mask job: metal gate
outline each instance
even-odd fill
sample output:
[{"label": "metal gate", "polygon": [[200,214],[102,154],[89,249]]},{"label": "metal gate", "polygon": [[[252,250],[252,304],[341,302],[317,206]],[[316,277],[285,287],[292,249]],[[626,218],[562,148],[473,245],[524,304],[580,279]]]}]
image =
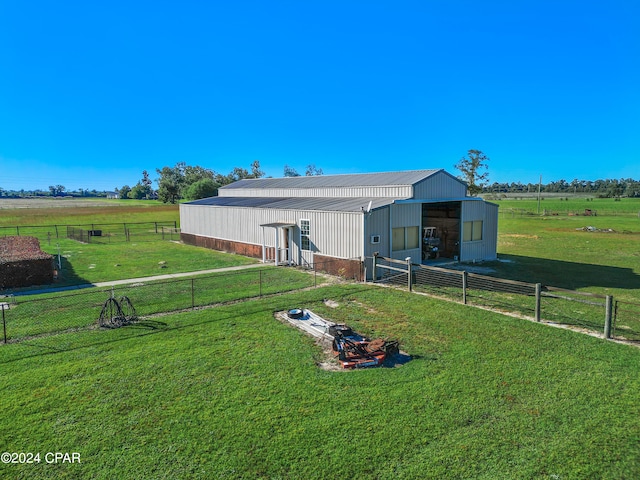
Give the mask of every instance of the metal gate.
[{"label": "metal gate", "polygon": [[404,260],[399,260],[375,255],[373,258],[373,265],[372,278],[374,283],[386,283],[407,285],[409,290],[412,290],[412,269],[411,256]]}]

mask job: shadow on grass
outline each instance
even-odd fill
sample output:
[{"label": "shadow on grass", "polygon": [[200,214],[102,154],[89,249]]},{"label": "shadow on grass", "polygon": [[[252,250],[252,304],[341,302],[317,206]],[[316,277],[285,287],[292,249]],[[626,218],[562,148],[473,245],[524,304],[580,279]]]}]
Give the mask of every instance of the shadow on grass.
[{"label": "shadow on grass", "polygon": [[[229,322],[257,314],[262,314],[271,319],[274,312],[289,308],[292,302],[286,298],[276,299],[264,305],[266,297],[260,300],[248,300],[237,305],[237,310],[232,313],[213,315],[205,319],[197,318],[193,320],[189,319],[177,324],[170,324],[156,320],[146,319],[118,328],[90,328],[72,332],[54,334],[4,345],[0,343],[0,364],[5,364],[29,358],[74,351],[99,346],[118,343],[150,335],[169,333],[196,327],[207,324],[221,322]],[[353,285],[349,288],[345,287],[340,296],[346,297],[361,290],[361,286]],[[323,302],[322,292],[317,292],[318,298],[312,294],[304,303]],[[167,316],[182,315],[178,312],[167,312]],[[228,308],[229,305],[210,307],[214,310],[220,308]],[[288,292],[283,295],[295,294],[300,292]],[[272,300],[282,294],[275,294]],[[103,338],[96,338],[96,335],[103,335]],[[111,335],[117,335],[116,339]]]},{"label": "shadow on grass", "polygon": [[640,289],[640,275],[636,274],[631,268],[626,268],[593,264],[588,264],[523,256],[499,254],[501,262],[495,262],[495,271],[494,276],[531,283],[540,283],[544,285],[553,286],[573,290],[588,287],[615,288],[624,289]]},{"label": "shadow on grass", "polygon": [[81,285],[90,284],[91,282],[83,277],[77,273],[72,264],[67,258],[61,257],[61,264],[62,264],[58,279],[50,286],[53,287],[60,287]]},{"label": "shadow on grass", "polygon": [[[58,278],[53,281],[53,283],[40,285],[34,285],[29,287],[0,290],[0,295],[18,295],[31,294],[35,292],[46,291],[51,289],[55,289],[69,287],[74,287],[74,289],[90,288],[92,286],[90,281],[84,278],[77,273],[68,259],[61,257],[61,268],[59,271]],[[55,265],[56,269],[58,268],[57,257],[56,255]]]}]

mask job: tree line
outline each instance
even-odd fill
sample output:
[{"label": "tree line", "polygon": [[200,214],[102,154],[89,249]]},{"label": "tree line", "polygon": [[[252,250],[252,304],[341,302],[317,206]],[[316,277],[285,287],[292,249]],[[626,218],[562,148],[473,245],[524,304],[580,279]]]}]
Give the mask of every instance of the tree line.
[{"label": "tree line", "polygon": [[[248,168],[236,167],[227,174],[222,174],[208,168],[188,165],[184,162],[178,162],[173,167],[167,166],[155,170],[159,177],[155,180],[158,189],[153,188],[153,182],[145,169],[142,173],[142,178],[133,186],[126,185],[113,189],[119,198],[128,199],[157,199],[165,203],[175,203],[181,200],[190,201],[215,196],[219,188],[239,180],[265,177],[259,161],[255,160]],[[470,150],[454,167],[461,172],[460,178],[467,183],[470,195],[484,194],[532,194],[538,192],[568,194],[587,194],[599,197],[617,198],[624,197],[640,197],[640,181],[632,179],[609,179],[592,181],[575,179],[569,182],[564,179],[543,184],[515,182],[488,182],[488,165],[489,159],[481,150]],[[51,185],[48,190],[4,190],[0,187],[0,197],[25,197],[30,196],[49,197],[64,196],[87,197],[108,197],[112,192],[83,189],[69,191],[62,185]],[[305,176],[323,175],[323,170],[310,163],[303,172]],[[283,177],[303,176],[294,168],[286,164],[283,169]]]},{"label": "tree line", "polygon": [[579,194],[587,194],[602,198],[615,198],[626,197],[635,198],[640,197],[640,181],[629,178],[627,179],[609,179],[592,181],[575,179],[570,182],[565,180],[553,181],[546,184],[538,184],[528,183],[524,184],[520,182],[502,183],[495,182],[489,185],[483,186],[482,193],[537,193],[539,188],[541,192],[546,193]]},{"label": "tree line", "polygon": [[[158,188],[154,193],[159,200],[165,203],[175,203],[182,199],[190,201],[209,197],[216,196],[219,188],[243,179],[255,179],[264,177],[265,173],[261,168],[259,160],[254,160],[248,169],[237,167],[227,174],[218,173],[213,170],[199,166],[191,166],[183,162],[179,162],[173,167],[166,166],[161,169],[155,169],[159,176],[157,180]],[[306,167],[305,176],[323,175],[323,170],[311,164]],[[286,177],[302,176],[292,167],[285,164],[283,174]],[[128,198],[140,198],[130,194],[141,184],[139,183],[126,194]],[[123,189],[118,191],[124,199]],[[146,195],[149,191],[145,190]]]}]

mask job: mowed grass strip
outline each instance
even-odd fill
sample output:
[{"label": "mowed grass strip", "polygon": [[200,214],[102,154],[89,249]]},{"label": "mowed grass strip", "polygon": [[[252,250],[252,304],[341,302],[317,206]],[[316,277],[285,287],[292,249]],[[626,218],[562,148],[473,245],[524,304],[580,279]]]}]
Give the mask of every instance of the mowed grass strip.
[{"label": "mowed grass strip", "polygon": [[[3,451],[79,451],[83,462],[72,465],[0,465],[0,476],[15,478],[312,478],[638,478],[640,471],[639,449],[640,353],[638,349],[459,305],[388,289],[359,285],[342,285],[166,317],[145,325],[40,339],[29,345],[11,345],[0,348],[4,357],[3,413],[0,423]],[[274,311],[301,306],[310,308],[328,318],[345,322],[370,335],[398,338],[414,359],[400,368],[333,372],[317,368],[322,351],[304,334],[273,318]],[[11,350],[28,349],[35,357],[9,361]],[[337,308],[329,308],[322,300],[335,300]]]}]

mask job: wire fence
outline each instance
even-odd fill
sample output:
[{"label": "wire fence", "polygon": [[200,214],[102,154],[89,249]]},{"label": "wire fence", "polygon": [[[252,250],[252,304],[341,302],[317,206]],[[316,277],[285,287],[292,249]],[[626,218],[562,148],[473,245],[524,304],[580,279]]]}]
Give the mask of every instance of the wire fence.
[{"label": "wire fence", "polygon": [[640,212],[634,211],[628,208],[624,209],[618,209],[603,205],[600,205],[598,209],[594,208],[586,208],[582,209],[570,207],[570,202],[567,202],[566,208],[545,208],[544,204],[540,209],[534,208],[525,208],[507,207],[501,206],[499,213],[500,217],[505,218],[515,218],[536,216],[585,217],[608,217],[612,216],[619,217],[640,216]]},{"label": "wire fence", "polygon": [[99,223],[70,225],[66,224],[41,225],[31,226],[0,226],[0,236],[31,236],[39,239],[41,243],[63,238],[69,238],[84,243],[118,243],[134,241],[139,242],[161,240],[180,240],[180,231],[175,221],[151,221],[145,222]]},{"label": "wire fence", "polygon": [[616,300],[614,304],[614,322],[613,326],[614,336],[619,337],[623,337],[632,340],[640,341],[640,304],[636,303]]},{"label": "wire fence", "polygon": [[614,338],[640,341],[640,305],[626,302],[616,302],[612,309],[613,297],[609,296],[563,289],[556,287],[504,279],[469,272],[462,270],[411,264],[407,262],[381,257],[374,257],[374,281],[405,287],[411,290],[487,308],[548,322],[581,328],[591,331],[602,332],[606,338]]},{"label": "wire fence", "polygon": [[136,315],[140,317],[233,302],[315,286],[318,280],[316,275],[290,268],[254,268],[250,269],[165,281],[143,282],[106,288],[89,288],[85,291],[63,294],[53,293],[30,296],[13,296],[1,298],[4,343],[14,343],[40,336],[97,327],[105,304],[112,298],[119,299],[126,297],[135,309]]},{"label": "wire fence", "polygon": [[[273,267],[249,269],[188,278],[130,284],[103,288],[90,288],[72,293],[64,293],[0,297],[4,343],[18,343],[33,338],[98,327],[106,303],[111,299],[126,299],[133,307],[137,316],[144,317],[219,304],[224,304],[317,286],[318,280],[317,272],[331,270],[343,272],[356,263],[355,258],[346,265],[344,259],[332,266],[330,262],[319,263],[312,274],[297,268]],[[613,301],[612,297],[487,276],[461,270],[412,264],[382,257],[376,257],[372,260],[374,281],[403,287],[432,295],[535,319],[583,328],[590,331],[604,332],[606,337],[640,341],[640,304],[621,301]],[[344,280],[360,280],[350,272],[343,276]]]}]

